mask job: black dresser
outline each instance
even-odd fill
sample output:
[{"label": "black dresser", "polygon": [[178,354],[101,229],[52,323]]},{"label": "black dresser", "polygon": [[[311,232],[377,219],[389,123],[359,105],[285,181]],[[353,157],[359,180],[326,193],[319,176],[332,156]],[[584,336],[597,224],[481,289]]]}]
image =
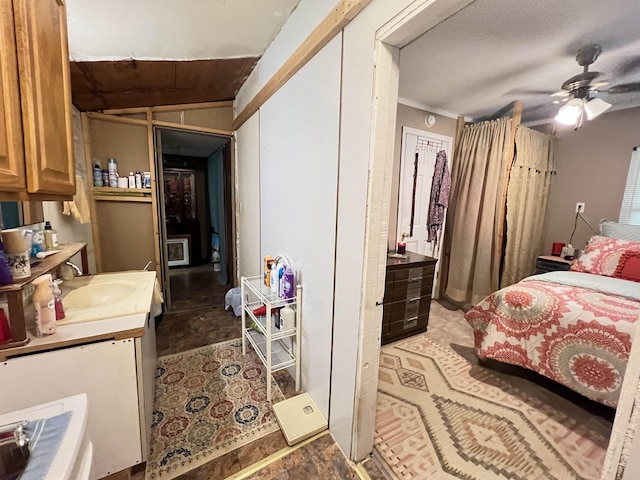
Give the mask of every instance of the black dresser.
[{"label": "black dresser", "polygon": [[386,344],[427,330],[435,266],[438,259],[407,251],[407,259],[391,258],[387,260],[381,343]]}]

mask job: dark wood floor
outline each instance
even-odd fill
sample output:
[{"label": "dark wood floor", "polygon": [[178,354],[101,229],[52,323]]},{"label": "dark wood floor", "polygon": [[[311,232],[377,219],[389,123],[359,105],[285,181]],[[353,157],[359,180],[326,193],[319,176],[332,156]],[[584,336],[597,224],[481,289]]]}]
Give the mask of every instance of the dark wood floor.
[{"label": "dark wood floor", "polygon": [[175,268],[170,269],[170,274],[171,312],[181,311],[205,307],[215,305],[224,305],[224,297],[227,291],[232,287],[231,282],[227,285],[220,285],[217,280],[217,277],[212,264],[206,264],[195,267]]}]

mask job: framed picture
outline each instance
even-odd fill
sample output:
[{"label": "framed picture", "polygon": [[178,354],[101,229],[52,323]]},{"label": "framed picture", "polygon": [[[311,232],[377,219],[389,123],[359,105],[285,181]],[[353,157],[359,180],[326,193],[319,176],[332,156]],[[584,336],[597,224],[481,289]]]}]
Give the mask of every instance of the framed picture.
[{"label": "framed picture", "polygon": [[169,267],[178,266],[187,266],[190,264],[189,249],[190,236],[182,236],[178,237],[167,238],[168,263]]}]

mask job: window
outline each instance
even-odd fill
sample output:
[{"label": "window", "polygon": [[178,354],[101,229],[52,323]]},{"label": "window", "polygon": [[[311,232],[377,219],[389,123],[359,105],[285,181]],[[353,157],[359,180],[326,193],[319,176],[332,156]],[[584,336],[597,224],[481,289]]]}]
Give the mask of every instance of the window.
[{"label": "window", "polygon": [[634,147],[632,154],[624,195],[619,218],[619,223],[627,224],[640,225],[640,147]]}]

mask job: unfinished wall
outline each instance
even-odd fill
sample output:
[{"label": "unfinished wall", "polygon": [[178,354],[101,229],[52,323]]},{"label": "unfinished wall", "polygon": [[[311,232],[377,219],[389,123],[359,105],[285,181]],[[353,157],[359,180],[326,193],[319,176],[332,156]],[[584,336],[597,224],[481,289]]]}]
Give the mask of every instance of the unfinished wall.
[{"label": "unfinished wall", "polygon": [[[447,117],[410,106],[399,103],[398,102],[395,140],[394,147],[394,155],[392,177],[391,202],[389,215],[388,245],[390,250],[396,249],[397,235],[397,220],[399,195],[402,130],[404,126],[423,130],[447,136],[454,137],[456,128],[456,119]],[[433,115],[436,119],[436,123],[430,128],[425,125],[425,118],[428,115]]]},{"label": "unfinished wall", "polygon": [[[640,123],[640,107],[623,111],[607,113],[592,121],[585,121],[582,127],[577,131],[571,129],[559,131],[556,158],[557,174],[552,181],[547,212],[547,224],[543,254],[550,254],[552,242],[561,242],[568,243],[574,224],[576,202],[585,202],[585,216],[597,229],[600,219],[607,218],[617,221],[619,214],[633,147],[640,144],[637,127]],[[578,224],[572,245],[577,248],[583,248],[593,232],[582,220],[578,220]]]}]

